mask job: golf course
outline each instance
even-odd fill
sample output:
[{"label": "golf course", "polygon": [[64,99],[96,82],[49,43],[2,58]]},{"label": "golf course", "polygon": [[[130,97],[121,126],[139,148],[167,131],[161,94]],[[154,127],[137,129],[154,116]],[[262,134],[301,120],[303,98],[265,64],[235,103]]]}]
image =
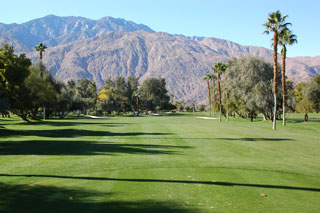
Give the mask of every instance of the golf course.
[{"label": "golf course", "polygon": [[303,122],[303,114],[287,114],[287,124],[284,128],[279,120],[277,131],[271,129],[272,122],[258,119],[251,123],[249,119],[230,118],[230,122],[197,118],[206,114],[176,113],[157,116],[146,116],[136,117],[114,116],[100,118],[78,117],[68,117],[64,119],[53,119],[26,123],[17,117],[0,119],[0,212],[320,212],[320,114],[309,114],[309,122]]}]

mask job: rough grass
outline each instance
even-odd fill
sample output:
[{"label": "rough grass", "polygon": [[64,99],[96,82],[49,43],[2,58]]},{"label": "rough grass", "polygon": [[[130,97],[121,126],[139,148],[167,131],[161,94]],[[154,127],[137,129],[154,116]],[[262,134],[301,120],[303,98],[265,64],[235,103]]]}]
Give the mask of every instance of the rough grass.
[{"label": "rough grass", "polygon": [[320,115],[310,115],[310,122],[303,122],[303,115],[289,114],[287,127],[283,127],[279,121],[277,131],[272,130],[270,122],[257,121],[253,122],[237,118],[231,118],[229,123],[195,118],[200,114],[175,115],[142,117],[112,117],[104,119],[73,118],[28,123],[23,123],[17,118],[0,120],[0,145],[0,212],[320,212]]}]

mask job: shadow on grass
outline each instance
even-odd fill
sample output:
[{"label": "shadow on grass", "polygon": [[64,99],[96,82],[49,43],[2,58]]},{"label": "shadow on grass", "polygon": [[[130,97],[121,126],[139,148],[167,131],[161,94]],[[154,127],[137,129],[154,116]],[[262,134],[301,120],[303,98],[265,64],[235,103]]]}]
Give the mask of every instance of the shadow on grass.
[{"label": "shadow on grass", "polygon": [[71,126],[88,125],[95,125],[113,127],[127,125],[130,123],[115,123],[97,122],[84,122],[78,121],[80,122],[68,121],[63,121],[59,120],[55,121],[50,120],[52,121],[34,121],[30,123],[21,123],[20,125],[27,125],[31,126],[36,125],[36,126],[41,125],[58,126]]},{"label": "shadow on grass", "polygon": [[180,180],[176,180],[154,179],[141,179],[117,178],[95,177],[83,177],[69,176],[47,175],[16,175],[4,174],[0,174],[0,176],[7,177],[32,177],[51,178],[72,179],[84,180],[103,181],[113,181],[134,182],[138,182],[159,183],[174,183],[195,184],[203,184],[207,185],[224,186],[230,187],[237,186],[249,187],[262,188],[283,189],[290,190],[298,190],[307,191],[320,192],[320,188],[310,188],[304,187],[288,186],[274,185],[256,184],[238,183],[228,182],[202,181]]},{"label": "shadow on grass", "polygon": [[186,209],[183,205],[173,202],[160,202],[155,200],[129,201],[108,201],[109,198],[112,198],[113,193],[105,193],[92,191],[88,191],[78,188],[77,189],[48,186],[44,186],[16,185],[0,183],[0,212],[113,212],[173,212],[182,212],[180,213],[196,212],[192,209]]},{"label": "shadow on grass", "polygon": [[1,136],[11,137],[24,136],[38,136],[43,137],[64,138],[76,137],[87,136],[128,136],[157,135],[169,135],[172,133],[152,133],[134,132],[122,133],[118,133],[103,131],[96,131],[80,129],[61,129],[39,130],[16,130],[2,129],[0,132]]},{"label": "shadow on grass", "polygon": [[[200,142],[200,140],[210,140],[214,141],[221,140],[238,141],[255,142],[259,142],[268,141],[272,142],[287,141],[295,141],[294,139],[280,138],[224,138],[206,137],[198,137],[200,138],[194,137],[195,138],[191,137],[154,137],[150,136],[152,137],[148,137],[148,139],[152,140],[156,140],[175,139],[181,139],[192,140],[196,140],[196,142]],[[134,137],[128,137],[125,139],[137,139]]]},{"label": "shadow on grass", "polygon": [[161,116],[168,116],[175,117],[188,116],[192,116],[192,114],[178,113],[161,113]]},{"label": "shadow on grass", "polygon": [[178,149],[186,149],[192,147],[186,146],[157,145],[139,144],[125,144],[101,142],[101,143],[96,142],[84,141],[44,141],[32,140],[30,141],[8,141],[0,142],[0,155],[115,155],[120,153],[133,154],[177,154],[179,153]]},{"label": "shadow on grass", "polygon": [[282,138],[215,138],[221,140],[239,141],[253,142],[262,141],[274,142],[285,141],[294,141],[294,139]]},{"label": "shadow on grass", "polygon": [[320,122],[320,119],[316,118],[308,118],[310,119],[306,122],[305,122],[303,118],[289,118],[291,119],[287,119],[286,122],[288,123],[309,123],[316,122]]}]

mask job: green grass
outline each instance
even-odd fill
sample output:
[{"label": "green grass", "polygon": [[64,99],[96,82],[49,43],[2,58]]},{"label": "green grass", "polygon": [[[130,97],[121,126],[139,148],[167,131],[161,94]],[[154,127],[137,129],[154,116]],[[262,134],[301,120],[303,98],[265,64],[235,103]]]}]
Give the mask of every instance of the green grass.
[{"label": "green grass", "polygon": [[[0,120],[0,145],[0,212],[320,212],[320,116],[316,114],[310,115],[310,122],[303,122],[303,115],[289,114],[287,127],[283,127],[279,121],[277,131],[271,130],[272,124],[268,121],[250,121],[232,117],[228,124],[224,120],[220,125],[217,120],[202,120],[191,114],[177,114],[171,116],[137,117],[112,117],[104,119],[72,118],[61,120],[50,120],[28,124],[22,122],[17,118]],[[265,192],[266,198],[260,195]]]}]

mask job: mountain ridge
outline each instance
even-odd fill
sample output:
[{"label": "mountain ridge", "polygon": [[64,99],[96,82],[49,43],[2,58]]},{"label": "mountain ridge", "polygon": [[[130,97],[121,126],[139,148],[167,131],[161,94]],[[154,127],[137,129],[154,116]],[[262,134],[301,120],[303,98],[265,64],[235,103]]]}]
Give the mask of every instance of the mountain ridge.
[{"label": "mountain ridge", "polygon": [[152,29],[145,25],[141,24],[135,24],[134,22],[123,19],[106,16],[97,20],[94,20],[82,17],[70,16],[62,17],[53,15],[49,15],[44,17],[25,22],[21,24],[4,24],[0,23],[0,35],[5,35],[8,37],[18,40],[28,47],[31,51],[34,46],[41,42],[45,43],[49,46],[54,46],[76,40],[80,38],[88,38],[103,34],[109,31],[121,31],[128,32],[142,30],[150,32],[154,32]]},{"label": "mountain ridge", "polygon": [[[123,19],[115,19],[111,17],[105,17],[98,20],[92,20],[81,17],[59,17],[51,15],[27,22],[29,27],[12,24],[11,28],[0,24],[0,42],[6,41],[15,47],[18,52],[26,52],[28,57],[35,61],[39,59],[38,53],[33,48],[41,38],[48,39],[43,41],[49,47],[44,54],[43,61],[50,71],[59,79],[66,81],[71,79],[88,78],[96,81],[98,88],[102,87],[105,79],[109,77],[124,76],[124,77],[135,76],[142,81],[149,77],[165,77],[169,93],[174,93],[175,99],[196,100],[203,103],[206,99],[206,86],[201,77],[208,73],[215,62],[226,62],[233,57],[242,57],[246,55],[250,55],[262,57],[271,62],[273,51],[266,48],[253,46],[244,46],[234,42],[217,38],[176,35],[163,32],[155,32],[150,28],[144,25],[139,25]],[[296,83],[307,80],[314,75],[320,74],[320,56],[318,57],[296,57],[287,59],[287,76]],[[20,39],[21,33],[27,35],[29,39]],[[33,43],[28,43],[31,39]]]}]

